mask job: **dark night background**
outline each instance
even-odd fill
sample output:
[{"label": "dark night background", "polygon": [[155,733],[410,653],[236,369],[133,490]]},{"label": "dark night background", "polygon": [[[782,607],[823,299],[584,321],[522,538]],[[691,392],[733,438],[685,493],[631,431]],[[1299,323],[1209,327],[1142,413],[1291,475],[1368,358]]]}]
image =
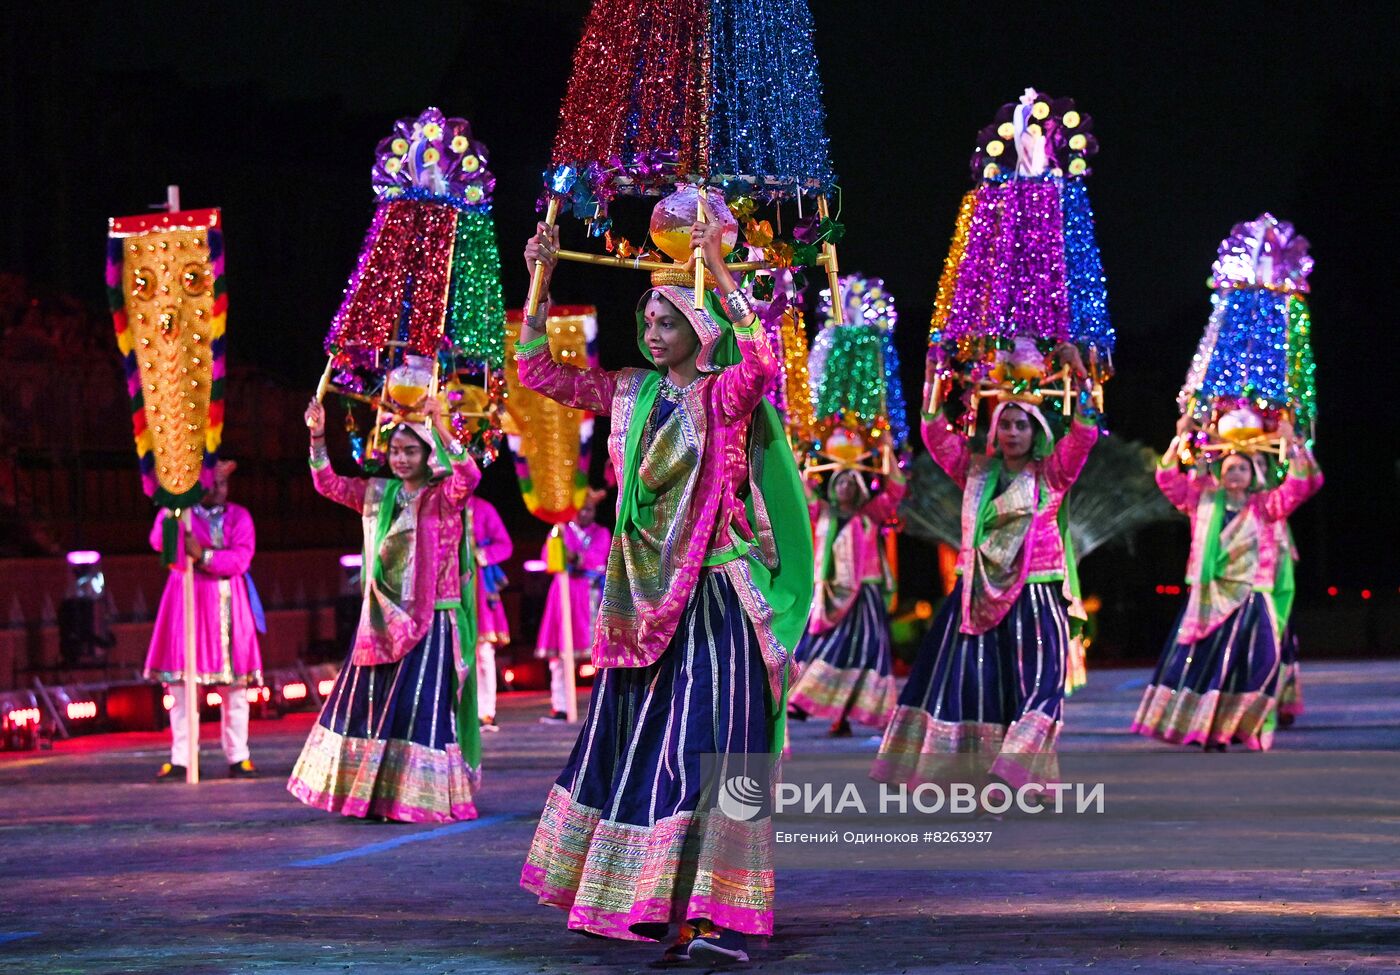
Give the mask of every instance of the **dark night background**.
[{"label": "dark night background", "polygon": [[[977,130],[1027,86],[1076,99],[1102,144],[1089,182],[1119,344],[1107,415],[1114,434],[1164,447],[1176,416],[1174,398],[1208,314],[1206,279],[1217,244],[1233,224],[1269,210],[1309,237],[1316,262],[1311,302],[1319,393],[1319,456],[1329,483],[1295,518],[1303,603],[1332,585],[1395,599],[1400,426],[1394,404],[1395,246],[1382,229],[1395,216],[1393,113],[1400,96],[1393,48],[1397,24],[1392,5],[1099,5],[881,4],[813,0],[817,50],[825,89],[831,152],[844,194],[842,269],[883,276],[898,301],[907,392],[915,403],[931,303]],[[0,271],[24,274],[35,288],[70,294],[101,310],[105,218],[140,211],[178,182],[186,208],[222,206],[227,226],[231,366],[254,364],[309,392],[323,364],[319,346],[371,217],[370,152],[395,119],[434,105],[467,119],[490,150],[508,305],[519,305],[526,280],[520,259],[586,3],[528,1],[331,4],[252,2],[191,8],[148,2],[89,8],[50,3],[5,17],[0,74],[7,179],[0,222]],[[1119,548],[1086,561],[1086,583],[1127,594],[1109,607],[1132,614],[1155,583],[1180,580],[1186,543],[1184,521],[1147,531],[1130,556]],[[556,298],[600,306],[605,366],[639,362],[625,322],[643,280],[633,275],[569,265],[555,281]],[[507,464],[497,464],[483,490],[514,522],[525,518]],[[931,587],[930,549],[906,545],[907,584]],[[646,206],[618,207],[619,228],[635,241],[644,235]],[[81,396],[81,377],[54,376],[62,396]]]}]

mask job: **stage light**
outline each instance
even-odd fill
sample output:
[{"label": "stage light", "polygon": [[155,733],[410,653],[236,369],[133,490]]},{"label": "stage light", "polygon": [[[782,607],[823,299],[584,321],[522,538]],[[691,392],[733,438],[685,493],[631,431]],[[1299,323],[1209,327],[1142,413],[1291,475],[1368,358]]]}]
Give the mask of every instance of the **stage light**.
[{"label": "stage light", "polygon": [[536,559],[532,559],[524,561],[523,565],[524,571],[535,573],[547,571],[547,564],[544,560]]},{"label": "stage light", "polygon": [[284,684],[281,690],[281,694],[284,701],[299,701],[307,698],[308,692],[306,684],[299,681]]},{"label": "stage light", "polygon": [[340,556],[339,564],[343,571],[342,584],[342,594],[354,593],[358,596],[361,590],[361,573],[363,565],[363,557],[359,552]]},{"label": "stage light", "polygon": [[580,678],[592,678],[596,673],[596,667],[590,663],[585,663],[580,666],[578,671]]},{"label": "stage light", "polygon": [[98,712],[96,701],[69,701],[66,706],[66,715],[69,720],[83,720],[95,718]]},{"label": "stage light", "polygon": [[271,693],[270,688],[265,687],[250,687],[246,688],[246,697],[249,704],[266,703],[270,701]]},{"label": "stage light", "polygon": [[162,706],[164,710],[168,712],[172,710],[174,706],[175,700],[174,696],[168,692],[162,695]]},{"label": "stage light", "polygon": [[509,668],[503,671],[502,676],[503,681],[507,684],[513,684],[516,676],[514,670]]},{"label": "stage light", "polygon": [[1326,591],[1329,597],[1336,597],[1338,594],[1338,588],[1335,586],[1329,586]]},{"label": "stage light", "polygon": [[208,707],[215,708],[222,705],[222,695],[218,692],[210,691],[206,693],[205,702]]},{"label": "stage light", "polygon": [[1367,600],[1371,599],[1372,595],[1371,590],[1367,589],[1362,589],[1360,595],[1363,600]]},{"label": "stage light", "polygon": [[21,728],[30,724],[37,725],[42,717],[39,707],[14,708],[7,712],[6,716],[10,725]]},{"label": "stage light", "polygon": [[66,560],[74,576],[59,609],[60,652],[66,666],[99,665],[105,661],[106,654],[115,644],[115,638],[111,631],[110,619],[113,614],[110,597],[107,593],[100,552],[92,550],[78,550],[67,553]]},{"label": "stage light", "polygon": [[317,685],[317,689],[320,696],[325,697],[331,693],[335,686],[336,681],[335,678],[327,678],[319,681]]}]

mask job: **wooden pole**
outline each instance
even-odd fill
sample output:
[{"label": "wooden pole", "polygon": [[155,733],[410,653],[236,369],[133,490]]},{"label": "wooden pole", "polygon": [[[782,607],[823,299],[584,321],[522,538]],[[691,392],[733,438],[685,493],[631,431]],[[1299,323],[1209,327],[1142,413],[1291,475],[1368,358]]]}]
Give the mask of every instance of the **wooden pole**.
[{"label": "wooden pole", "polygon": [[556,574],[556,584],[559,588],[560,612],[563,620],[560,651],[563,670],[566,702],[566,720],[570,723],[576,723],[578,719],[575,670],[575,649],[573,639],[573,630],[571,580],[569,569],[569,551],[563,534],[564,526],[556,525],[553,529],[562,553],[563,565],[562,570]]},{"label": "wooden pole", "polygon": [[315,398],[318,403],[323,401],[325,395],[331,384],[335,356],[333,355],[328,358],[326,366],[320,379],[317,386]]},{"label": "wooden pole", "polygon": [[[696,247],[693,252],[694,268],[694,309],[698,311],[704,308],[705,276],[705,269],[703,252],[701,247]],[[697,204],[696,223],[702,225],[707,222],[706,207],[704,197],[704,188],[701,186],[697,188],[698,193]]]},{"label": "wooden pole", "polygon": [[[537,260],[533,269],[525,312],[526,317],[532,317],[537,313],[543,285],[544,273],[544,265],[542,261]],[[559,200],[557,196],[551,196],[546,212],[545,223],[548,227],[553,227],[557,220],[559,208]]]},{"label": "wooden pole", "polygon": [[[199,740],[200,722],[197,679],[196,606],[194,579],[194,559],[189,555],[187,545],[182,538],[184,568],[183,591],[184,669],[183,693],[185,697],[187,746],[186,782],[192,784],[199,783]],[[192,531],[192,513],[188,508],[178,515],[182,534]]]},{"label": "wooden pole", "polygon": [[[555,253],[558,260],[646,271],[673,271],[679,266],[675,262],[650,260],[639,257],[631,258],[561,249]],[[726,263],[727,268],[734,274],[755,270],[768,270],[775,266],[770,261],[758,260],[742,262]]]}]

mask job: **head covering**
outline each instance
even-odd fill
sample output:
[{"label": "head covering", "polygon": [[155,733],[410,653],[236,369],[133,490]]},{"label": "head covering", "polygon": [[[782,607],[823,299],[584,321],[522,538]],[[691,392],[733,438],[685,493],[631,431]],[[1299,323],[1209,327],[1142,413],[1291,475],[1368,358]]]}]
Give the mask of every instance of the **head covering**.
[{"label": "head covering", "polygon": [[1032,459],[1042,459],[1053,450],[1055,439],[1048,422],[1038,405],[1025,400],[1009,398],[1001,400],[995,408],[991,417],[986,449],[988,456],[997,453],[997,432],[999,421],[1004,411],[1009,407],[1015,407],[1025,412],[1038,425],[1031,449]]},{"label": "head covering", "polygon": [[852,469],[843,469],[833,474],[828,484],[828,500],[834,504],[838,503],[837,487],[840,480],[848,477],[854,479],[857,486],[857,495],[852,504],[858,507],[870,498],[870,489],[866,480],[859,471]]},{"label": "head covering", "polygon": [[711,291],[705,294],[705,309],[697,311],[694,307],[695,295],[693,288],[662,284],[645,292],[637,308],[637,335],[639,348],[648,361],[653,361],[643,337],[646,324],[645,313],[646,303],[654,296],[660,297],[675,306],[692,326],[699,340],[700,346],[696,360],[697,369],[703,373],[713,373],[741,361],[732,326],[719,308],[717,300]]},{"label": "head covering", "polygon": [[1267,466],[1261,453],[1245,451],[1229,450],[1221,454],[1218,459],[1212,462],[1210,466],[1211,472],[1219,483],[1223,478],[1223,468],[1229,457],[1236,456],[1245,460],[1249,465],[1251,480],[1247,490],[1251,492],[1263,490],[1269,486],[1268,481]]},{"label": "head covering", "polygon": [[385,441],[386,445],[400,431],[406,432],[418,439],[428,452],[429,477],[435,479],[446,475],[450,469],[450,464],[432,428],[426,422],[402,420],[390,428]]}]

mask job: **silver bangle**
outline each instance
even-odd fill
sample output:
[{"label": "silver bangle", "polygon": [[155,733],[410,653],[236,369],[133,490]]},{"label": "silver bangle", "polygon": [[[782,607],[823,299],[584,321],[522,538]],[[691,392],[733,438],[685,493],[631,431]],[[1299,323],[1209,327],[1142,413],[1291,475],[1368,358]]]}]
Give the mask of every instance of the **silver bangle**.
[{"label": "silver bangle", "polygon": [[743,289],[736,288],[721,297],[721,302],[732,323],[738,324],[746,320],[754,314],[752,303]]},{"label": "silver bangle", "polygon": [[465,452],[465,446],[458,440],[453,438],[445,441],[444,446],[448,454],[455,458],[459,458],[463,456]]},{"label": "silver bangle", "polygon": [[328,461],[328,452],[324,440],[313,441],[310,450],[310,459],[314,462],[319,464]]}]

